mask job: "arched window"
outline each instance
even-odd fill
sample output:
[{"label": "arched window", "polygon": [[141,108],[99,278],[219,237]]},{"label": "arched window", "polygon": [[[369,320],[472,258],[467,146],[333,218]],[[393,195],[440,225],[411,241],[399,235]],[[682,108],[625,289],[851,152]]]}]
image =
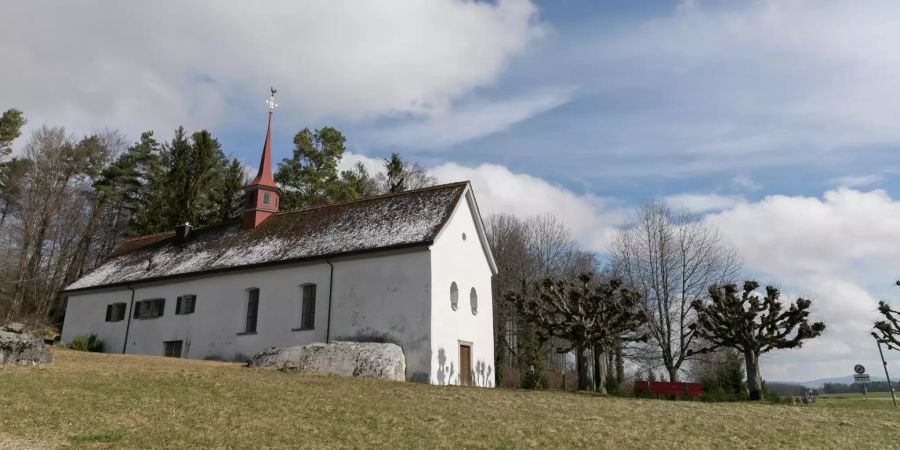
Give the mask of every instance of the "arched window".
[{"label": "arched window", "polygon": [[457,283],[452,282],[450,288],[450,293],[451,307],[454,311],[458,309],[458,299],[459,295]]},{"label": "arched window", "polygon": [[470,301],[471,311],[473,315],[477,315],[478,300],[477,295],[476,289],[473,287],[470,291]]}]

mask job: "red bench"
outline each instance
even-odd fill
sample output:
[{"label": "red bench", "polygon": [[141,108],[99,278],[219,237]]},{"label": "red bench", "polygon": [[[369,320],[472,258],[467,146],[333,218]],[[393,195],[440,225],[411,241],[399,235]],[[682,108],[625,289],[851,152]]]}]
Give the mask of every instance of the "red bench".
[{"label": "red bench", "polygon": [[636,380],[634,387],[634,392],[638,395],[643,394],[670,395],[689,397],[699,397],[703,396],[702,384],[697,383],[675,382],[663,382]]}]

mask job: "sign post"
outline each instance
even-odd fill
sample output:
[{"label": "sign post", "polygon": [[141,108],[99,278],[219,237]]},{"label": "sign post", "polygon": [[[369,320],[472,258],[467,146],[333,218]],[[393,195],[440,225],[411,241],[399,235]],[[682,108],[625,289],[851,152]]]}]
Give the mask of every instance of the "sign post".
[{"label": "sign post", "polygon": [[854,383],[861,385],[864,394],[866,399],[869,399],[866,384],[870,383],[870,379],[869,375],[865,373],[865,367],[860,364],[856,364],[854,368]]}]

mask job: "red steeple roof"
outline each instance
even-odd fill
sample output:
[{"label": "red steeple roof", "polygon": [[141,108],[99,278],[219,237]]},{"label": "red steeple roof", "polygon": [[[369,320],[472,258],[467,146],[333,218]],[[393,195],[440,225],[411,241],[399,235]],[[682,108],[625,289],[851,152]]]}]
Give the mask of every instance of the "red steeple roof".
[{"label": "red steeple roof", "polygon": [[272,175],[271,154],[271,136],[272,112],[270,109],[268,116],[268,125],[258,173],[254,179],[247,185],[249,186],[256,185],[275,186],[275,182]]}]

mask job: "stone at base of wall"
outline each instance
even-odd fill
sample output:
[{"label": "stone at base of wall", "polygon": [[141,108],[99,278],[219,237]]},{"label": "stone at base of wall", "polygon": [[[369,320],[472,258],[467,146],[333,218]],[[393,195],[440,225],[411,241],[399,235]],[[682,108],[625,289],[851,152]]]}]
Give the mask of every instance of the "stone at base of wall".
[{"label": "stone at base of wall", "polygon": [[343,342],[334,342],[329,344],[315,343],[303,346],[280,348],[270,347],[251,357],[249,367],[274,367],[284,370],[296,370],[356,377],[368,377],[399,381],[404,381],[406,365],[402,349],[398,345],[389,343]]},{"label": "stone at base of wall", "polygon": [[52,361],[52,354],[43,340],[35,336],[29,332],[25,325],[17,323],[11,323],[0,327],[0,364],[34,365],[39,364],[46,364]]}]

